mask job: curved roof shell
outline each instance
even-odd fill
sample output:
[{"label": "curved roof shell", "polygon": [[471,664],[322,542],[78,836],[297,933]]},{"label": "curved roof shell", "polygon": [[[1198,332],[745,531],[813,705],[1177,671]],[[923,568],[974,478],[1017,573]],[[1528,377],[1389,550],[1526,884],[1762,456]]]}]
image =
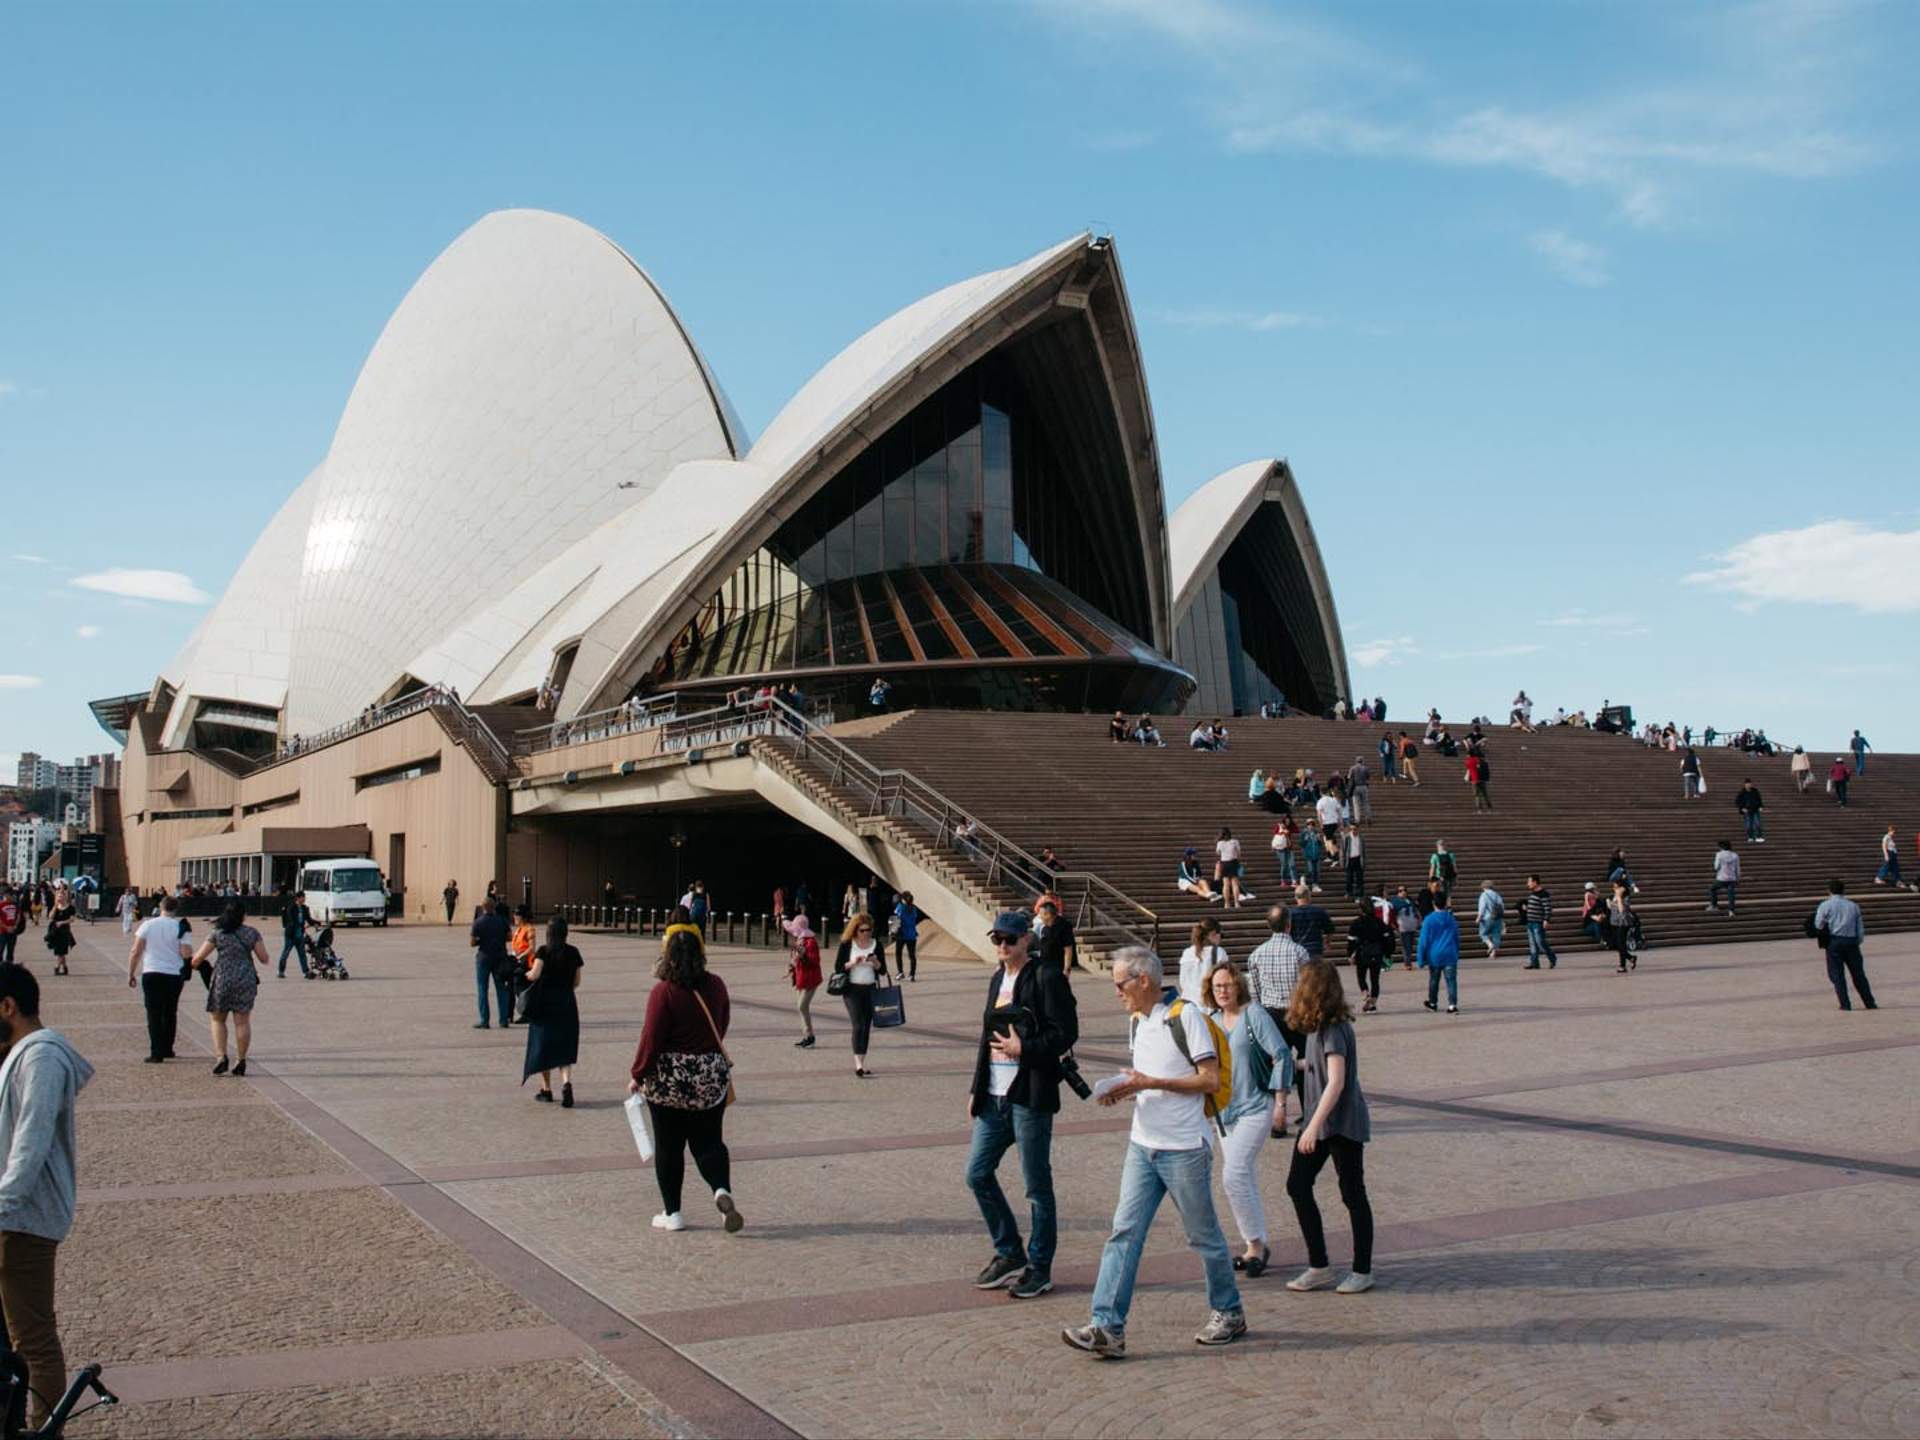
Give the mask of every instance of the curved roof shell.
[{"label": "curved roof shell", "polygon": [[1351,697],[1349,670],[1332,590],[1300,489],[1286,460],[1269,458],[1236,465],[1201,486],[1183,502],[1168,520],[1175,625],[1179,624],[1226,553],[1263,506],[1274,506],[1298,554],[1313,613],[1304,619],[1313,632],[1310,638],[1323,648],[1338,696]]},{"label": "curved roof shell", "polygon": [[1116,256],[1110,243],[1081,233],[1014,265],[949,286],[904,308],[861,335],[811,378],[767,427],[744,460],[732,465],[690,467],[684,507],[660,496],[635,550],[603,544],[599,550],[620,553],[620,604],[578,629],[579,648],[560,707],[563,716],[617,703],[661,647],[687,623],[718,584],[772,535],[815,491],[880,433],[950,378],[1059,306],[1085,311],[1096,338],[1111,407],[1122,436],[1151,595],[1152,643],[1165,651],[1171,638],[1164,499],[1144,373]]},{"label": "curved roof shell", "polygon": [[617,515],[641,505],[681,462],[733,457],[744,438],[729,404],[659,290],[622,250],[578,220],[519,209],[486,215],[437,258],[401,302],[366,361],[338,426],[317,488],[301,554],[285,724],[288,733],[311,732],[348,719],[517,577],[541,569]]},{"label": "curved roof shell", "polygon": [[171,748],[186,745],[195,715],[208,702],[228,701],[277,711],[284,704],[295,635],[295,584],[315,499],[320,490],[324,467],[316,467],[286,500],[244,558],[224,592],[164,673],[176,692],[162,731],[162,743]]}]

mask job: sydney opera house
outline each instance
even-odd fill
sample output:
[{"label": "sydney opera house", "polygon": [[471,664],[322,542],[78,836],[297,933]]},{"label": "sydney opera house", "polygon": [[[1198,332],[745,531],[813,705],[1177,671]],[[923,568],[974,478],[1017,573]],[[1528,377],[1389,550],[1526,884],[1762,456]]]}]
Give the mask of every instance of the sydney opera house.
[{"label": "sydney opera house", "polygon": [[740,686],[795,682],[815,705],[856,715],[875,676],[887,677],[894,707],[1236,715],[1278,698],[1316,713],[1348,695],[1346,662],[1330,587],[1295,478],[1284,460],[1258,459],[1213,478],[1169,517],[1152,409],[1125,283],[1112,242],[1084,234],[911,303],[846,346],[750,438],[709,363],[647,272],[606,236],[558,214],[512,210],[487,216],[458,238],[419,278],[371,349],[326,454],[287,498],[197,631],[148,689],[94,703],[97,716],[127,747],[120,836],[134,884],[226,877],[271,887],[305,854],[366,854],[383,866],[411,917],[433,912],[448,877],[469,894],[539,872],[550,892],[609,868],[607,814],[689,801],[635,789],[569,828],[565,809],[524,804],[554,746],[609,714],[685,712]]}]

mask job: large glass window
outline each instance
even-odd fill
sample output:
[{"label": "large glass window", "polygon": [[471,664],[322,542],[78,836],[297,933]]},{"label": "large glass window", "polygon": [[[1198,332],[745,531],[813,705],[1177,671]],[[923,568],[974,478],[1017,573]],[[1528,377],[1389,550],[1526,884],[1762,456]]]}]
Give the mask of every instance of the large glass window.
[{"label": "large glass window", "polygon": [[1130,479],[1094,353],[1069,318],[994,352],[942,387],[827,480],[719,590],[655,666],[652,684],[826,669],[963,664],[972,660],[1129,659],[1166,665],[1137,635],[1151,630],[1145,566]]}]

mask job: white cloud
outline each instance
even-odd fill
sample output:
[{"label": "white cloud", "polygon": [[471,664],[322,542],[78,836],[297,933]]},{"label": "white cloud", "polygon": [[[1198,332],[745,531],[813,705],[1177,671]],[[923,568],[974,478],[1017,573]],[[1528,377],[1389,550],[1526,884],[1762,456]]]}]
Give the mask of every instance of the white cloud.
[{"label": "white cloud", "polygon": [[1549,229],[1536,232],[1529,236],[1529,244],[1553,271],[1569,282],[1583,287],[1594,288],[1606,285],[1610,278],[1606,265],[1606,252],[1599,247],[1582,241],[1559,229]]},{"label": "white cloud", "polygon": [[34,554],[20,553],[14,553],[9,556],[10,560],[22,563],[41,565],[52,563],[47,557]]},{"label": "white cloud", "polygon": [[1625,614],[1591,614],[1582,609],[1573,609],[1558,616],[1541,619],[1537,623],[1544,626],[1621,629],[1636,626],[1637,617]]},{"label": "white cloud", "polygon": [[82,624],[76,628],[76,636],[81,639],[90,639],[98,637],[101,633],[101,627],[93,624]]},{"label": "white cloud", "polygon": [[1542,643],[1514,643],[1471,650],[1446,652],[1436,657],[1444,661],[1513,658],[1536,654],[1548,648]]},{"label": "white cloud", "polygon": [[1185,328],[1204,329],[1236,329],[1259,333],[1318,326],[1325,323],[1316,317],[1300,312],[1199,308],[1195,309],[1160,311],[1160,318],[1168,323]]},{"label": "white cloud", "polygon": [[1397,664],[1407,657],[1418,653],[1419,648],[1411,637],[1400,636],[1373,640],[1355,647],[1350,653],[1350,658],[1356,666],[1368,669]]},{"label": "white cloud", "polygon": [[1872,7],[1766,0],[1708,13],[1683,7],[1611,13],[1652,15],[1658,34],[1630,37],[1643,54],[1626,78],[1546,110],[1494,96],[1458,99],[1449,83],[1362,41],[1351,29],[1285,15],[1249,0],[1078,0],[1043,12],[1079,24],[1075,39],[1111,42],[1120,33],[1144,34],[1155,46],[1149,57],[1180,56],[1204,70],[1194,96],[1230,149],[1245,153],[1311,151],[1449,167],[1510,170],[1607,197],[1620,218],[1638,227],[1665,223],[1704,175],[1743,174],[1802,180],[1852,172],[1875,162],[1880,148],[1848,129],[1848,111],[1864,98],[1863,73],[1878,60],[1868,36]]},{"label": "white cloud", "polygon": [[1869,614],[1920,613],[1920,530],[1883,530],[1856,521],[1824,521],[1803,528],[1758,534],[1713,557],[1714,567],[1685,576],[1688,582],[1738,595],[1750,608],[1769,601],[1841,605]]},{"label": "white cloud", "polygon": [[37,688],[44,683],[41,677],[22,674],[0,674],[0,690],[21,690]]},{"label": "white cloud", "polygon": [[150,600],[182,604],[203,604],[212,599],[183,573],[165,570],[110,568],[103,571],[76,577],[71,583],[77,587],[137,600]]}]

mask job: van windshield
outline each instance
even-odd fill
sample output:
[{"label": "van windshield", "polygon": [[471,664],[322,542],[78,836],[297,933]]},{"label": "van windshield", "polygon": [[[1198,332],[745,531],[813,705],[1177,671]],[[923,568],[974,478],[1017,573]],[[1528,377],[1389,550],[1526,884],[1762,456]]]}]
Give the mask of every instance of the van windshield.
[{"label": "van windshield", "polygon": [[376,867],[335,868],[332,878],[332,890],[336,892],[359,891],[380,891],[379,873]]}]

